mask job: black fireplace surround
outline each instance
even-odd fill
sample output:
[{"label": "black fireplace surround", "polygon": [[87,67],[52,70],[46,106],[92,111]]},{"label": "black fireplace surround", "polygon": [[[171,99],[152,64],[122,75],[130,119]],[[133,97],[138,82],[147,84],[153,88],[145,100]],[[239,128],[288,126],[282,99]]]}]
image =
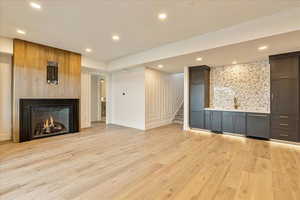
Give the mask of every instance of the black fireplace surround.
[{"label": "black fireplace surround", "polygon": [[79,131],[79,99],[20,99],[20,142],[22,142],[40,138],[70,133],[74,133]]}]

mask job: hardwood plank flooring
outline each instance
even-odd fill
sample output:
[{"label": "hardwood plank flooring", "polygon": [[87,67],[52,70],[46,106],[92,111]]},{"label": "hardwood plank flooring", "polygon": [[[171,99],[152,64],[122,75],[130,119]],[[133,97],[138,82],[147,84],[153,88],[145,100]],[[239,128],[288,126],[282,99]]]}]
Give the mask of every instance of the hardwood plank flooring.
[{"label": "hardwood plank flooring", "polygon": [[99,124],[93,128],[85,130],[79,133],[47,138],[18,144],[14,143],[6,143],[0,144],[0,199],[7,200],[161,200],[257,200],[300,200],[300,147],[264,141],[224,135],[205,133],[195,133],[182,131],[180,125],[171,125],[162,127],[144,132],[139,130],[116,126],[107,126]]}]

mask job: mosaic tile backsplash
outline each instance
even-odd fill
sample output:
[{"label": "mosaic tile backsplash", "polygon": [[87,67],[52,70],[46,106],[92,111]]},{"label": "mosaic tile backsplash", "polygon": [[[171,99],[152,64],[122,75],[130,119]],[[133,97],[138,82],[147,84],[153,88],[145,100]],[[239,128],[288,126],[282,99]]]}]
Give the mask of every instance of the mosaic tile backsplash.
[{"label": "mosaic tile backsplash", "polygon": [[266,112],[270,112],[270,66],[268,60],[262,60],[250,63],[234,65],[224,66],[211,67],[210,78],[210,107],[214,108],[225,109],[234,109],[234,98],[236,97],[239,110]]}]

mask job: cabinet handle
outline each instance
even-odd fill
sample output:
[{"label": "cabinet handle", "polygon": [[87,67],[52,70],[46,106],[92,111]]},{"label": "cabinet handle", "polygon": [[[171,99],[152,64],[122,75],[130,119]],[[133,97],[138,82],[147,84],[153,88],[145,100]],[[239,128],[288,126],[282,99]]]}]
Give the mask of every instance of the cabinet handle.
[{"label": "cabinet handle", "polygon": [[287,76],[281,76],[278,78],[283,79],[285,79],[289,77]]},{"label": "cabinet handle", "polygon": [[258,115],[252,114],[248,114],[248,116],[255,117],[267,117],[267,115]]},{"label": "cabinet handle", "polygon": [[272,92],[271,97],[272,102],[274,98],[274,94]]},{"label": "cabinet handle", "polygon": [[280,124],[280,126],[288,126],[288,124],[282,124],[284,123]]},{"label": "cabinet handle", "polygon": [[289,116],[285,116],[281,115],[279,118],[283,119],[287,119],[288,117]]},{"label": "cabinet handle", "polygon": [[290,135],[284,134],[280,134],[280,136],[287,137]]}]

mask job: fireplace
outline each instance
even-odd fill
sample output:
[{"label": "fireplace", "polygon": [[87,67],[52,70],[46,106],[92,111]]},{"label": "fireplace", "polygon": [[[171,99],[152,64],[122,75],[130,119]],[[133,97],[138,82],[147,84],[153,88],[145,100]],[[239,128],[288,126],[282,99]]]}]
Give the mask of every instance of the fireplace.
[{"label": "fireplace", "polygon": [[20,142],[22,142],[40,138],[58,135],[69,133],[74,133],[79,131],[79,99],[20,99]]}]

